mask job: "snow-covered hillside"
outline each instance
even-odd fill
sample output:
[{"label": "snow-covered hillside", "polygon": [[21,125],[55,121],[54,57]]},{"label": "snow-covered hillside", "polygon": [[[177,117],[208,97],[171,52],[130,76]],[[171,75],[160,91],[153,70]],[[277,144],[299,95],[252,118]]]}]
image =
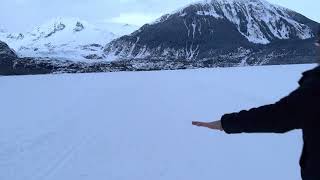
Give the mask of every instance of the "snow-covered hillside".
[{"label": "snow-covered hillside", "polygon": [[196,120],[211,121],[219,119],[222,114],[274,102],[297,87],[297,81],[304,70],[311,68],[315,65],[296,65],[292,66],[278,66],[235,68],[224,68],[176,71],[146,72],[132,72],[66,75],[0,77],[0,112],[1,116],[0,137],[0,180],[96,180],[100,179],[115,180],[194,180],[199,179],[230,180],[300,180],[298,161],[301,152],[302,140],[301,131],[294,131],[284,135],[269,134],[229,135],[191,126],[191,121]]},{"label": "snow-covered hillside", "polygon": [[75,60],[98,59],[103,59],[102,50],[104,45],[114,39],[126,34],[130,34],[139,27],[124,24],[106,23],[92,24],[77,18],[63,18],[59,17],[51,20],[37,27],[32,31],[25,33],[9,33],[4,31],[0,32],[0,39],[10,45],[21,57],[51,57],[63,59]]},{"label": "snow-covered hillside", "polygon": [[[275,62],[282,64],[290,63],[293,58],[299,56],[303,59],[307,59],[314,55],[309,52],[314,52],[309,40],[314,38],[319,24],[292,10],[272,4],[264,0],[202,0],[163,16],[154,22],[143,26],[137,31],[127,36],[121,37],[109,43],[105,48],[106,56],[111,59],[122,59],[126,60],[139,59],[143,59],[147,61],[154,60],[176,60],[199,61],[212,61],[211,64],[221,64],[222,61],[228,67],[231,63],[240,64],[244,61],[250,65],[262,62],[271,64]],[[288,56],[295,54],[292,58]]]}]

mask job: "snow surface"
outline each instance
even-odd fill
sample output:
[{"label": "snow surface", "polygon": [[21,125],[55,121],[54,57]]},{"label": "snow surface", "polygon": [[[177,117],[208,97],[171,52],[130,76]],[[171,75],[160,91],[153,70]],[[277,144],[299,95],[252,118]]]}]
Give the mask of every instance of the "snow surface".
[{"label": "snow surface", "polygon": [[217,120],[225,113],[237,111],[274,102],[297,87],[297,82],[302,72],[316,65],[293,65],[286,66],[251,67],[151,72],[131,72],[88,74],[75,74],[5,77],[0,77],[0,112],[1,116],[0,137],[0,180],[93,180],[97,179],[118,180],[173,180],[182,179],[187,180],[204,179],[227,180],[258,180],[285,179],[296,180],[300,179],[298,162],[302,145],[301,131],[294,131],[287,134],[252,134],[230,135],[192,126],[190,121],[197,120],[208,121]]}]

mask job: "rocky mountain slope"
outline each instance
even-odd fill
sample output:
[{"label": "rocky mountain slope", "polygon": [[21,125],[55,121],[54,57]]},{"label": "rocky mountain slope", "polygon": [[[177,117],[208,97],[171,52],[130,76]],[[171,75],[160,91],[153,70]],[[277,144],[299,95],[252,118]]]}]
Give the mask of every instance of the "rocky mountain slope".
[{"label": "rocky mountain slope", "polygon": [[214,66],[227,66],[250,65],[303,63],[312,62],[315,58],[315,49],[312,43],[319,24],[289,9],[271,4],[263,0],[207,0],[193,4],[174,12],[163,16],[152,24],[147,24],[133,34],[121,37],[109,43],[104,50],[107,57],[116,60],[132,60],[161,61],[165,60],[202,62]]}]

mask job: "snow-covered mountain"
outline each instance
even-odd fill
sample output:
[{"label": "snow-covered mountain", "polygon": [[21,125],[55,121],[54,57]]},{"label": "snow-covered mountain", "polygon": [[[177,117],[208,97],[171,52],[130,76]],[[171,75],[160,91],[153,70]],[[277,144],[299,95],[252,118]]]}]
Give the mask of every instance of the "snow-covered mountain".
[{"label": "snow-covered mountain", "polygon": [[[217,18],[226,19],[235,25],[237,29],[248,41],[259,44],[267,44],[278,39],[287,39],[291,38],[304,39],[312,38],[314,36],[311,28],[291,16],[294,12],[282,7],[271,4],[263,0],[215,0],[211,1],[207,0],[198,4],[196,14],[202,16],[211,16]],[[197,24],[195,22],[195,30],[201,31],[200,27],[196,27]],[[187,14],[183,10],[179,12],[182,16]]]},{"label": "snow-covered mountain", "polygon": [[0,31],[0,40],[4,41],[10,45],[21,57],[47,57],[63,59],[75,60],[98,59],[103,59],[103,54],[102,52],[103,46],[112,40],[123,35],[132,33],[137,27],[129,25],[116,24],[110,23],[91,24],[88,22],[75,18],[55,18],[46,23],[39,26],[27,33],[8,33],[5,31]]},{"label": "snow-covered mountain", "polygon": [[[206,0],[201,2],[195,3],[169,14],[163,16],[153,23],[144,25],[141,29],[130,35],[119,38],[108,44],[105,48],[106,56],[113,59],[178,60],[201,61],[208,61],[219,66],[255,64],[277,64],[297,62],[310,62],[315,54],[315,50],[312,46],[312,40],[319,24],[291,10],[275,5],[271,4],[264,0]],[[296,56],[301,60],[295,59]]]}]

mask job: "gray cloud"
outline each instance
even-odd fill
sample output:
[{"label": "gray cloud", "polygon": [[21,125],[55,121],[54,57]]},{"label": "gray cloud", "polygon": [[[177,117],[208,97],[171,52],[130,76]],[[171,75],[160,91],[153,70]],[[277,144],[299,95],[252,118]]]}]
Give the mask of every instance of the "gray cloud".
[{"label": "gray cloud", "polygon": [[[92,21],[99,21],[111,19],[117,19],[118,16],[121,21],[125,21],[124,17],[133,14],[137,17],[136,20],[132,18],[129,18],[127,23],[140,24],[145,20],[146,21],[177,9],[197,0],[1,0],[0,13],[0,27],[5,27],[11,31],[22,31],[27,30],[50,19],[60,16],[65,17],[78,17],[85,20]],[[268,0],[275,3],[279,3],[284,6],[291,8],[316,20],[320,20],[320,18],[315,7],[319,7],[319,3],[318,0]]]}]

